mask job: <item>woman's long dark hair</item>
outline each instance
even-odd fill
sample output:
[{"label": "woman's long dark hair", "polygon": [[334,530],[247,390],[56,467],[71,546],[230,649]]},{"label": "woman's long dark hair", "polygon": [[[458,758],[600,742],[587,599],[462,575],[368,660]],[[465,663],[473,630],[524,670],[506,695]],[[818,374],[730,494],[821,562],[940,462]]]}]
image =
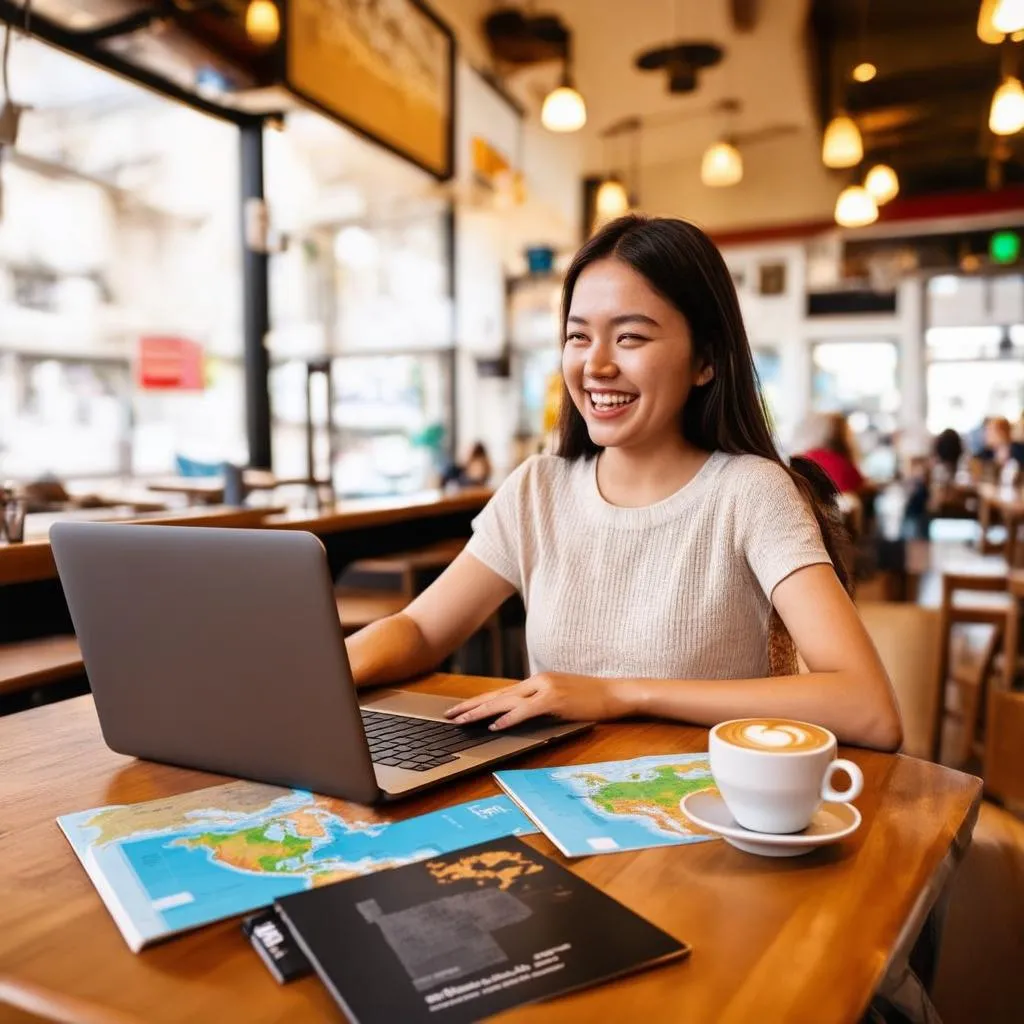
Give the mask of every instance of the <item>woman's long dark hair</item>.
[{"label": "woman's long dark hair", "polygon": [[[582,271],[598,260],[614,257],[635,270],[685,317],[691,334],[696,366],[713,368],[712,380],[691,390],[681,415],[680,429],[686,440],[701,450],[761,456],[785,467],[815,515],[826,548],[843,585],[849,590],[846,535],[836,505],[836,489],[826,474],[808,460],[794,458],[788,467],[776,447],[732,279],[720,252],[699,228],[683,220],[627,215],[606,225],[579,249],[566,274],[562,292],[561,321],[563,345],[574,287]],[[558,454],[567,459],[591,458],[601,450],[591,439],[584,419],[575,406],[564,382],[557,428]]]}]

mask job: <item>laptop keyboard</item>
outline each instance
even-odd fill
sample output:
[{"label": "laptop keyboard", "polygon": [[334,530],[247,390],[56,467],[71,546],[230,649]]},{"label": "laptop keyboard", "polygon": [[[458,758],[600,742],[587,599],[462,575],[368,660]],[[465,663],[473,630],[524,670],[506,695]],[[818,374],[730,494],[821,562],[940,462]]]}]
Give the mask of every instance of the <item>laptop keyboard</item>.
[{"label": "laptop keyboard", "polygon": [[373,763],[417,771],[425,771],[454,761],[456,753],[489,742],[497,737],[485,726],[458,726],[454,724],[362,710],[361,715]]}]

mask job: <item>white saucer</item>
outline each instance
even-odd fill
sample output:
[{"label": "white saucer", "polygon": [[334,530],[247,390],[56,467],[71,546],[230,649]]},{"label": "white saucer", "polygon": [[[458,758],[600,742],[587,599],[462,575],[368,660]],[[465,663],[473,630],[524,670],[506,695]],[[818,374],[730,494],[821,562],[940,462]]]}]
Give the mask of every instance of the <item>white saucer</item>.
[{"label": "white saucer", "polygon": [[769,857],[787,857],[805,854],[819,847],[834,843],[854,833],[861,824],[861,813],[850,803],[823,803],[815,813],[806,829],[794,834],[774,834],[755,832],[744,828],[737,823],[717,790],[709,789],[690,793],[680,801],[680,807],[684,814],[702,828],[720,836],[733,846],[745,852]]}]

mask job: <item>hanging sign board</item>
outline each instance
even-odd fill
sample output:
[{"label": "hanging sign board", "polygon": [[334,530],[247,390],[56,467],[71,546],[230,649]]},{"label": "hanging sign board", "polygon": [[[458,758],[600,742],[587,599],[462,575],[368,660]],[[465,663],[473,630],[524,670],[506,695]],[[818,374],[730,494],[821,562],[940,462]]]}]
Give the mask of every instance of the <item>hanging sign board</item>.
[{"label": "hanging sign board", "polygon": [[287,5],[286,80],[289,89],[312,105],[444,181],[453,174],[454,38],[449,28],[419,0],[378,0],[374,3],[352,3],[347,0],[293,0]]},{"label": "hanging sign board", "polygon": [[146,336],[139,339],[137,366],[137,385],[144,390],[202,391],[204,387],[203,362],[203,349],[198,343],[186,339],[174,337]]}]

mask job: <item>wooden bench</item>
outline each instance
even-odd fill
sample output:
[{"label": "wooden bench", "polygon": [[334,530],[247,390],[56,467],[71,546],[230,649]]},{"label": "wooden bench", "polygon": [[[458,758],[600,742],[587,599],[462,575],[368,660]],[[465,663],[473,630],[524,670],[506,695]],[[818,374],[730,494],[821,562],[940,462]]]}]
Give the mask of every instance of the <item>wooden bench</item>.
[{"label": "wooden bench", "polygon": [[78,642],[74,636],[55,636],[0,645],[0,696],[5,696],[84,674],[84,666]]}]

